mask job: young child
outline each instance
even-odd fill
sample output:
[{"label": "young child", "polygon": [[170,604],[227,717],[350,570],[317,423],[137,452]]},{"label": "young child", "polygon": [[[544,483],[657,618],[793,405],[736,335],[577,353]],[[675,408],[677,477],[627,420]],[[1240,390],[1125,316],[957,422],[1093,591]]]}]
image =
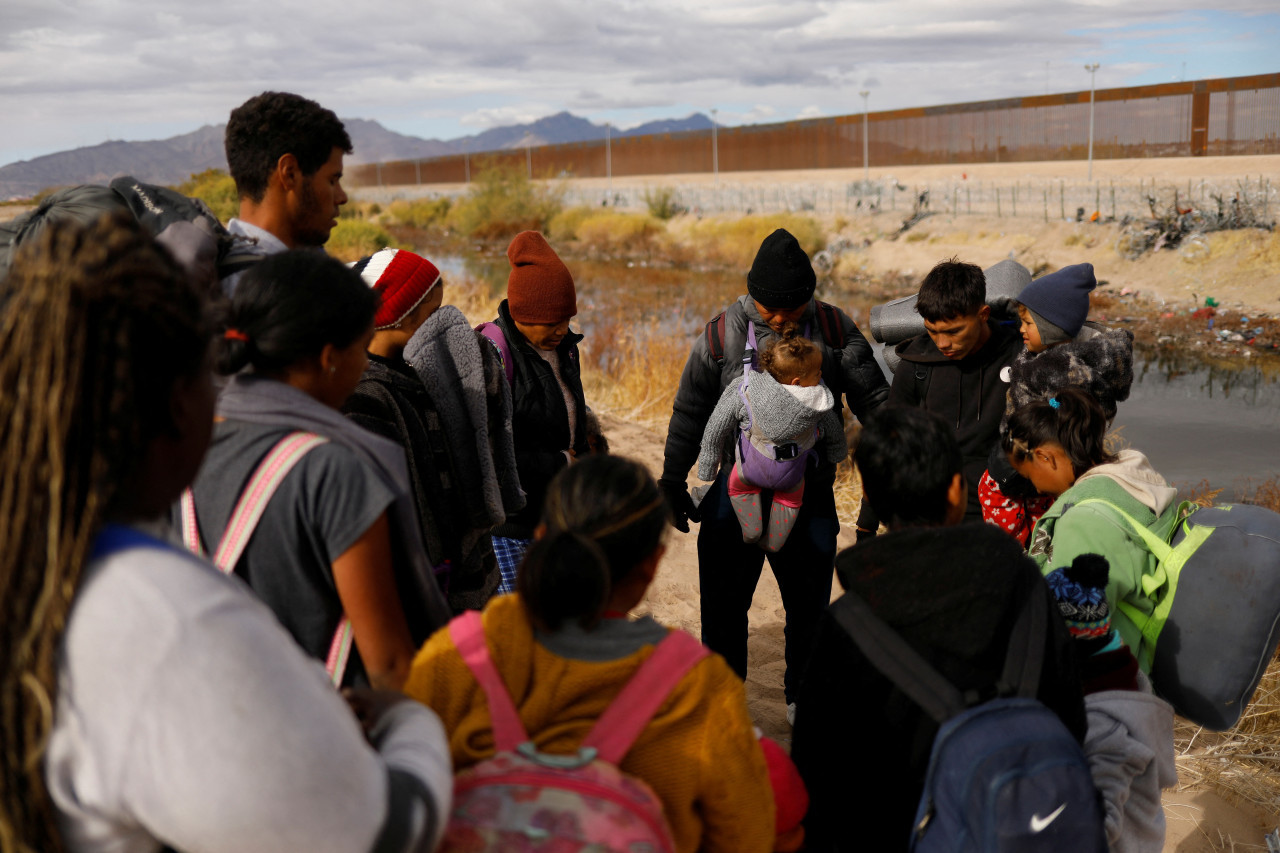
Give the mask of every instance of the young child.
[{"label": "young child", "polygon": [[1160,791],[1177,783],[1173,741],[1173,708],[1153,693],[1148,679],[1139,669],[1137,661],[1112,628],[1105,591],[1109,570],[1107,559],[1095,554],[1081,554],[1068,566],[1050,572],[1046,579],[1073,640],[1084,692],[1088,725],[1084,748],[1094,782],[1102,798],[1108,844],[1112,853],[1160,853],[1165,839],[1165,825]]},{"label": "young child", "polygon": [[[643,465],[619,456],[587,454],[548,483],[536,538],[518,572],[516,594],[494,597],[482,612],[485,646],[501,685],[512,693],[513,713],[539,752],[573,756],[623,689],[673,632],[648,616],[632,619],[626,614],[642,600],[661,563],[669,517],[663,494]],[[688,670],[616,765],[625,773],[647,784],[661,804],[677,853],[700,851],[767,853],[775,848],[775,813],[766,758],[753,731],[742,682],[719,655],[704,655]],[[432,636],[416,657],[405,693],[438,712],[448,735],[455,769],[461,773],[493,757],[498,736],[487,688],[481,686],[454,639],[465,618]],[[796,814],[783,811],[784,824],[794,825]]]},{"label": "young child", "polygon": [[[728,492],[746,543],[762,542],[764,550],[775,553],[784,545],[796,521],[803,498],[805,470],[810,456],[820,452],[828,462],[838,463],[848,455],[848,446],[831,391],[821,383],[822,355],[815,344],[801,335],[798,325],[791,323],[760,354],[761,371],[745,371],[743,381],[727,386],[708,421],[702,440],[698,474],[703,481],[714,481],[731,433],[738,431],[733,467],[729,475]],[[773,490],[768,533],[764,532],[761,491]]]},{"label": "young child", "polygon": [[[1031,401],[1049,397],[1063,387],[1078,387],[1088,392],[1100,403],[1108,423],[1115,415],[1118,402],[1127,399],[1132,381],[1132,333],[1125,329],[1111,329],[1085,321],[1089,310],[1089,295],[1097,285],[1092,265],[1085,263],[1062,268],[1028,284],[1021,292],[1016,303],[1024,349],[1009,367],[1009,386],[1000,431],[1003,437],[1010,414]],[[997,447],[978,486],[983,519],[1009,532],[1026,546],[1035,521],[1047,510],[1052,500],[1038,494],[1009,466],[1002,450]]]},{"label": "young child", "polygon": [[1079,554],[1102,554],[1110,565],[1106,594],[1116,629],[1145,672],[1150,672],[1150,651],[1134,618],[1144,621],[1157,605],[1144,588],[1144,576],[1154,573],[1157,559],[1107,504],[1111,504],[1166,540],[1178,514],[1176,491],[1155,471],[1142,453],[1129,448],[1112,455],[1105,448],[1107,421],[1101,405],[1088,393],[1077,388],[1066,388],[1051,397],[1033,402],[1011,414],[1003,443],[1012,466],[1040,492],[1057,498],[1034,527],[1028,552],[1045,574],[1072,563]]}]

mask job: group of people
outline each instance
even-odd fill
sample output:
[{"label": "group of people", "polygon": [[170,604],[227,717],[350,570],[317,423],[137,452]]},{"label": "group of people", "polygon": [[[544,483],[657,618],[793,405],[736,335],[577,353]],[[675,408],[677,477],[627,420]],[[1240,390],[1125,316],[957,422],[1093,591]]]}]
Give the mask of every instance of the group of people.
[{"label": "group of people", "polygon": [[[573,274],[538,232],[511,241],[508,292],[495,318],[476,327],[445,299],[445,282],[429,259],[393,248],[345,266],[321,251],[346,196],[339,181],[350,140],[335,114],[298,95],[265,92],[232,111],[225,144],[241,207],[227,229],[245,255],[210,295],[128,216],[50,225],[20,249],[0,291],[9,348],[1,359],[0,585],[3,674],[0,836],[5,850],[461,850],[453,780],[507,750],[513,724],[533,754],[571,756],[615,713],[614,702],[675,634],[650,617],[630,618],[659,570],[670,531],[697,522],[702,641],[713,654],[688,653],[615,759],[656,798],[674,851],[904,849],[911,834],[938,723],[866,657],[842,624],[861,600],[963,692],[993,696],[1015,620],[1027,608],[1045,614],[1037,697],[1082,745],[1095,775],[1112,850],[1159,850],[1164,835],[1159,789],[1172,783],[1172,712],[1144,678],[1151,665],[1132,615],[1152,610],[1142,582],[1150,562],[1090,498],[1113,502],[1154,528],[1167,523],[1174,493],[1136,450],[1108,451],[1104,434],[1133,377],[1128,333],[1085,327],[1093,269],[1080,264],[1034,280],[1018,265],[939,264],[924,280],[916,303],[926,332],[902,345],[891,384],[850,316],[815,297],[816,273],[798,241],[782,229],[763,240],[741,297],[699,331],[677,389],[660,479],[639,462],[608,454],[582,391]],[[754,729],[746,704],[748,607],[767,558],[786,607],[785,696],[794,736],[791,759]],[[836,554],[835,466],[849,455],[844,407],[862,424],[854,455],[865,495],[856,546]],[[989,276],[1025,275],[1016,316],[993,317],[984,286]],[[847,595],[831,605],[833,568]],[[687,486],[695,460],[704,486]]]}]

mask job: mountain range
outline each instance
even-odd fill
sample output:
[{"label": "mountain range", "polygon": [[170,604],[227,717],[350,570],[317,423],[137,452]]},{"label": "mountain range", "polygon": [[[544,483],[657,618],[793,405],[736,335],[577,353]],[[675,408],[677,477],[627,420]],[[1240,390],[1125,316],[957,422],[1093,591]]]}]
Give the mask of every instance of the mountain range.
[{"label": "mountain range", "polygon": [[[211,168],[227,169],[223,143],[225,125],[206,125],[192,132],[162,140],[138,141],[110,141],[0,166],[0,199],[29,197],[45,188],[86,183],[104,183],[118,175],[129,174],[147,182],[170,185],[182,182],[191,175]],[[566,111],[530,123],[493,128],[481,133],[450,140],[426,139],[390,131],[374,120],[342,119],[355,148],[348,160],[352,164],[380,162],[604,139],[607,128]],[[612,130],[616,137],[711,129],[712,121],[699,112],[682,119],[657,120],[625,130]]]}]

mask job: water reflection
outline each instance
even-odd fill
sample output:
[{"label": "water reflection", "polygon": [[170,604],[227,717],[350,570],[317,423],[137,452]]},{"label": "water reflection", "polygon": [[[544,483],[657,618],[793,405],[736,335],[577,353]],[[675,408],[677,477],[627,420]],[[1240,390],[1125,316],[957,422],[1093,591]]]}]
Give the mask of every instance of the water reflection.
[{"label": "water reflection", "polygon": [[1176,484],[1185,485],[1207,480],[1213,487],[1226,489],[1223,498],[1234,498],[1237,487],[1246,488],[1249,479],[1256,483],[1280,472],[1280,370],[1270,361],[1209,359],[1191,347],[1169,348],[1140,347],[1135,353],[1135,379],[1129,401],[1120,404],[1116,425],[1129,445],[1146,453],[1156,469]]}]

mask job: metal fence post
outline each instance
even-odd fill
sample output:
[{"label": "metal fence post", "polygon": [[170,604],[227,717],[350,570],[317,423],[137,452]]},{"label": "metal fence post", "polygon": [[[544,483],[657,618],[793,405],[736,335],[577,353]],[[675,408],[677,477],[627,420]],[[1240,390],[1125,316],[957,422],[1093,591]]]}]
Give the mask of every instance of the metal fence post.
[{"label": "metal fence post", "polygon": [[997,216],[998,218],[1002,216],[1000,200],[1000,190],[998,185],[995,190],[996,196],[996,202]]}]

